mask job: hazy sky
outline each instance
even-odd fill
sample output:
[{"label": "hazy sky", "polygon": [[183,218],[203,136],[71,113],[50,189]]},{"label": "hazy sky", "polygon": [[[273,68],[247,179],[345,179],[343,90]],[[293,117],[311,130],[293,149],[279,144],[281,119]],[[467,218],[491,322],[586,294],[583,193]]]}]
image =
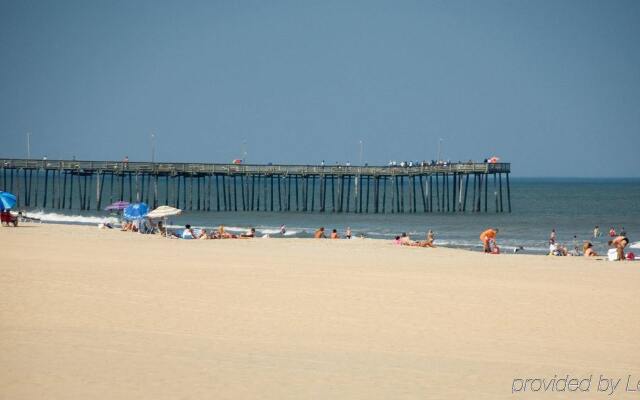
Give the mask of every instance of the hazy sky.
[{"label": "hazy sky", "polygon": [[512,163],[514,176],[640,176],[640,1],[348,1],[96,1],[0,0],[0,157],[26,157],[26,132],[32,132],[32,157],[60,158],[150,160],[150,133],[156,134],[156,159],[163,161],[228,162],[241,156],[243,140],[247,142],[247,161],[280,163],[359,162],[359,140],[363,141],[365,163],[385,164],[390,160],[436,159],[438,138],[443,138],[443,158],[454,160],[482,159],[495,154]]}]

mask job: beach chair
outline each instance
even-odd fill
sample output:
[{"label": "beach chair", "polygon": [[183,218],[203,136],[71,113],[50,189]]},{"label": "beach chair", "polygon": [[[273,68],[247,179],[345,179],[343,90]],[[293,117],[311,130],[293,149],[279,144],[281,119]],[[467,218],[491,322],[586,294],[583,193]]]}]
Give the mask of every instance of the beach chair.
[{"label": "beach chair", "polygon": [[18,225],[18,221],[17,217],[14,217],[11,213],[7,211],[4,211],[0,213],[0,220],[2,225],[4,226],[8,226],[12,225],[15,227],[19,226]]}]

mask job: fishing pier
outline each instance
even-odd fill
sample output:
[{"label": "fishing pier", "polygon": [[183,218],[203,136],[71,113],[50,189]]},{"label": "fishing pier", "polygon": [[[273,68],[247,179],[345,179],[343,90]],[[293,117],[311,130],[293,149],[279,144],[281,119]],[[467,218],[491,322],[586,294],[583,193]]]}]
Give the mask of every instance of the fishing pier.
[{"label": "fishing pier", "polygon": [[98,210],[115,201],[146,202],[152,209],[159,205],[169,205],[186,210],[227,212],[235,211],[367,213],[422,213],[511,212],[510,178],[510,163],[458,163],[411,166],[271,165],[99,161],[0,159],[0,189],[17,195],[19,208],[33,208]]}]

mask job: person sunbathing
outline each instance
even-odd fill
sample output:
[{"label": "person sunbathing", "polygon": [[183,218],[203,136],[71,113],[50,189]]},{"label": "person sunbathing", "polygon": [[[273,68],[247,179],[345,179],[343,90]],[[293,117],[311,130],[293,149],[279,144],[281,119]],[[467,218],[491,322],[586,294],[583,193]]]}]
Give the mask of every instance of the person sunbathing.
[{"label": "person sunbathing", "polygon": [[597,256],[598,254],[594,251],[593,246],[594,245],[590,242],[586,242],[583,246],[583,252],[585,257]]},{"label": "person sunbathing", "polygon": [[193,239],[197,238],[197,236],[194,231],[191,227],[192,226],[188,224],[184,226],[186,227],[185,228],[182,233],[182,239]]},{"label": "person sunbathing", "polygon": [[220,225],[217,231],[217,238],[222,239],[236,238],[238,236],[229,233],[225,231],[224,225]]},{"label": "person sunbathing", "polygon": [[255,236],[255,232],[256,232],[255,228],[250,228],[247,232],[241,235],[242,238],[254,238]]},{"label": "person sunbathing", "polygon": [[426,241],[422,242],[423,244],[422,248],[423,247],[435,247],[434,243],[435,237],[434,232],[431,230],[429,230],[427,234]]},{"label": "person sunbathing", "polygon": [[409,234],[408,236],[406,232],[403,232],[400,238],[400,243],[403,245],[411,245],[412,241],[410,239]]}]

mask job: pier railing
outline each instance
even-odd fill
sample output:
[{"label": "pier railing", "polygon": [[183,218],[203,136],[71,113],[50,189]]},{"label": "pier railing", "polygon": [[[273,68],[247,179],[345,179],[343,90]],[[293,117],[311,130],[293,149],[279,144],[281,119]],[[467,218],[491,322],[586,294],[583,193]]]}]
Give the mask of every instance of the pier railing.
[{"label": "pier railing", "polygon": [[71,171],[91,173],[95,172],[130,173],[146,173],[175,175],[180,174],[249,174],[272,175],[358,175],[381,176],[445,174],[460,174],[479,173],[486,174],[510,172],[510,163],[473,163],[469,162],[440,164],[431,164],[407,166],[359,166],[337,165],[283,165],[226,164],[212,163],[182,163],[107,161],[57,160],[0,159],[0,167],[12,169],[34,169]]}]

